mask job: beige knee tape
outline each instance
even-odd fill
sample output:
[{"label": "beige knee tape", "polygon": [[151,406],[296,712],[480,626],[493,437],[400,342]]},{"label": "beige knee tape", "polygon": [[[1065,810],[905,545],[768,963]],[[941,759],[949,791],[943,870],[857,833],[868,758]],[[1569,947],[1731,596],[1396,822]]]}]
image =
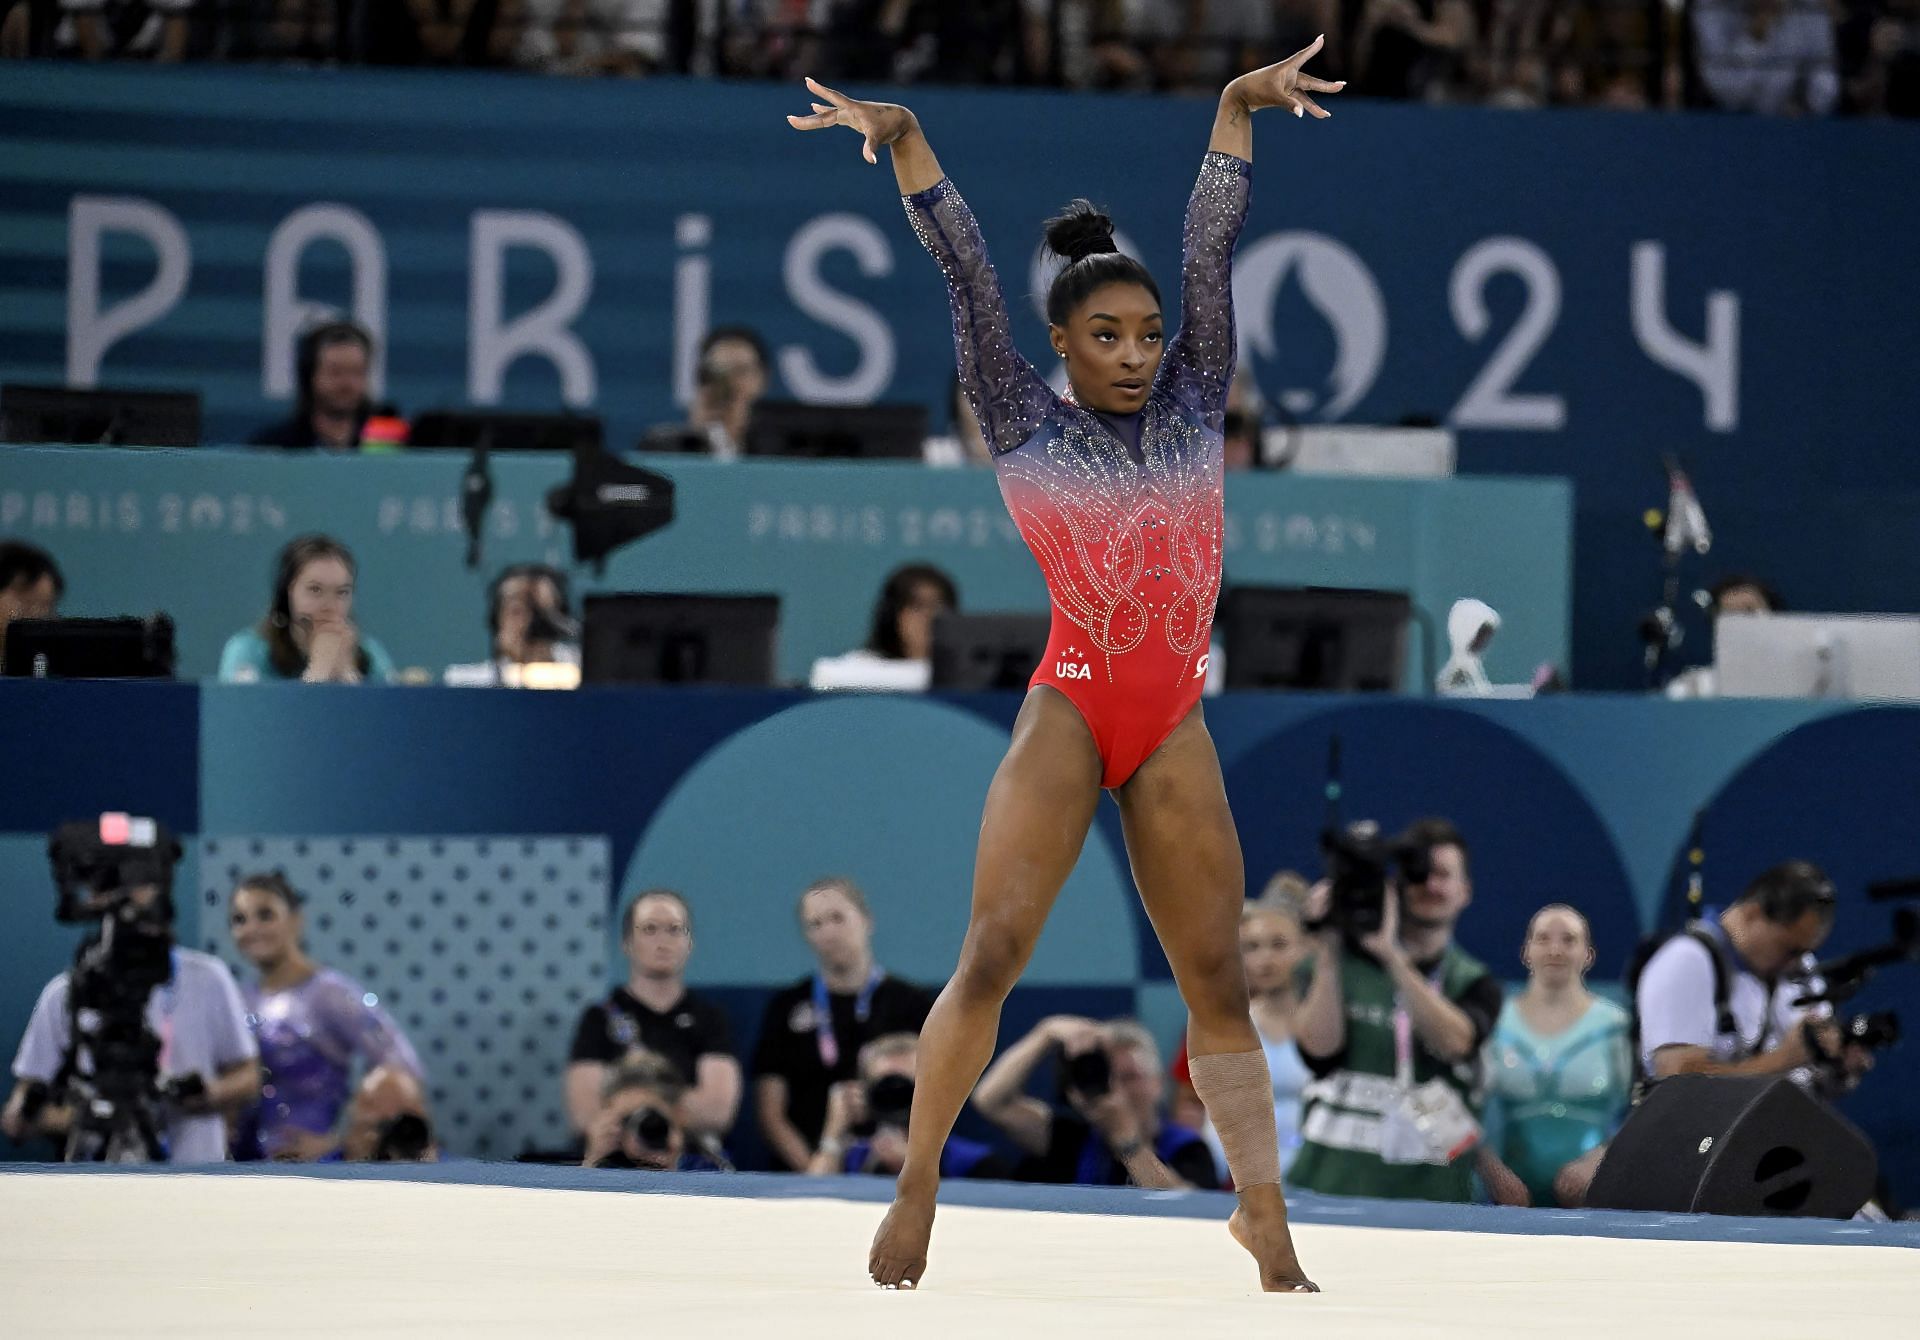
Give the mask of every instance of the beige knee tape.
[{"label": "beige knee tape", "polygon": [[1264,1051],[1254,1051],[1191,1057],[1190,1068],[1191,1080],[1218,1134],[1236,1189],[1281,1182],[1281,1173],[1271,1081]]}]

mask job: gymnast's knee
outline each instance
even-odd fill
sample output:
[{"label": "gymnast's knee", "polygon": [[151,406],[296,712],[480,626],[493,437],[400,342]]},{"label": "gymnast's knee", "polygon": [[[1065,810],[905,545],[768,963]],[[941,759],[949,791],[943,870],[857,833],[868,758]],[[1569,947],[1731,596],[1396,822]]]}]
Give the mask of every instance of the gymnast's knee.
[{"label": "gymnast's knee", "polygon": [[1249,1002],[1237,944],[1222,953],[1209,949],[1189,956],[1177,966],[1183,995],[1190,1014],[1203,1029],[1245,1021],[1249,1011]]},{"label": "gymnast's knee", "polygon": [[976,923],[969,930],[953,980],[956,989],[968,998],[1003,1001],[1011,991],[1032,954],[1036,937],[1011,927],[989,923]]}]

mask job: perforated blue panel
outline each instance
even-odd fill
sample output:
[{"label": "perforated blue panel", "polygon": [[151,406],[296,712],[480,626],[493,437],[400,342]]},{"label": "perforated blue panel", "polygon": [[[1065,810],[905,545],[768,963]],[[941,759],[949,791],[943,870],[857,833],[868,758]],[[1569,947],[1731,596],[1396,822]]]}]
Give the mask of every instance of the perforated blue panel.
[{"label": "perforated blue panel", "polygon": [[604,837],[374,837],[314,838],[211,836],[199,842],[198,930],[182,927],[209,952],[219,954],[244,981],[251,972],[226,932],[226,904],[235,882],[245,873],[279,869],[306,896],[306,949],[316,960],[350,975],[379,997],[410,1037],[427,1067],[436,1128],[448,1152],[484,1158],[510,1158],[527,1148],[555,1148],[566,1140],[561,1079],[572,1028],[584,1004],[604,994],[609,855]]}]

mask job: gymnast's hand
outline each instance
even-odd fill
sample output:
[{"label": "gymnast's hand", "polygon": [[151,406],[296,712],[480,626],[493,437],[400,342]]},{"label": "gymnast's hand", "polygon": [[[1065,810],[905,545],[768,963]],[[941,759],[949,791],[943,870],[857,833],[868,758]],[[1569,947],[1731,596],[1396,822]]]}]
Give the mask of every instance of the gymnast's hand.
[{"label": "gymnast's hand", "polygon": [[1241,76],[1230,83],[1227,92],[1236,97],[1249,111],[1278,106],[1292,110],[1297,117],[1306,113],[1323,120],[1331,115],[1314,101],[1309,93],[1336,93],[1345,87],[1345,81],[1326,81],[1303,73],[1303,65],[1323,48],[1324,36],[1320,36],[1306,48],[1280,62]]},{"label": "gymnast's hand", "polygon": [[809,78],[804,81],[815,96],[812,115],[786,117],[793,128],[804,132],[845,125],[864,135],[862,153],[868,164],[877,163],[876,149],[907,138],[918,130],[918,123],[912,112],[901,105],[854,100]]}]

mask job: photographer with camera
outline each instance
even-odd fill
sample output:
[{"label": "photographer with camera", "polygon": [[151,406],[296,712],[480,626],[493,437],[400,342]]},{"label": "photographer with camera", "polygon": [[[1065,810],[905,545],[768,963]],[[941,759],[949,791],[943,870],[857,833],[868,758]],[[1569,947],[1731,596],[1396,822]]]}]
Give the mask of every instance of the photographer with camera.
[{"label": "photographer with camera", "polygon": [[1472,1199],[1481,1048],[1501,1010],[1502,990],[1485,966],[1454,944],[1454,927],[1473,897],[1466,843],[1445,818],[1415,822],[1398,841],[1386,842],[1369,823],[1328,835],[1329,877],[1310,897],[1307,917],[1314,936],[1308,986],[1296,1023],[1300,1051],[1316,1078],[1305,1089],[1301,1148],[1288,1174],[1293,1185],[1331,1194],[1462,1202]]},{"label": "photographer with camera", "polygon": [[1872,1063],[1870,1047],[1846,1037],[1826,1005],[1801,1006],[1801,997],[1820,993],[1819,983],[1799,970],[1833,930],[1838,893],[1820,868],[1806,861],[1791,861],[1765,871],[1723,912],[1707,911],[1659,947],[1632,980],[1640,1062],[1649,1081],[1684,1073],[1717,1076],[1787,1075],[1832,1092],[1851,1087]]},{"label": "photographer with camera", "polygon": [[[1014,1173],[1017,1180],[1087,1185],[1134,1185],[1159,1189],[1218,1188],[1211,1152],[1196,1131],[1164,1120],[1165,1074],[1154,1038],[1137,1021],[1122,1019],[1103,1024],[1072,1016],[1052,1016],[999,1057],[984,1073],[971,1099],[977,1109],[1005,1132],[1026,1156]],[[1042,1059],[1056,1057],[1060,1067],[1059,1101],[1050,1103],[1025,1093],[1028,1080]]]},{"label": "photographer with camera", "polygon": [[765,342],[757,331],[746,325],[725,325],[712,328],[701,342],[697,372],[697,386],[686,427],[706,437],[710,454],[717,460],[733,461],[745,453],[754,407],[765,396],[769,381],[769,360]]},{"label": "photographer with camera", "polygon": [[[901,1032],[875,1039],[862,1048],[858,1057],[859,1079],[836,1083],[829,1092],[828,1112],[819,1149],[806,1170],[813,1175],[858,1174],[898,1175],[905,1161],[907,1131],[917,1069],[919,1042],[917,1034]],[[942,1178],[1008,1178],[1012,1168],[988,1146],[950,1134],[942,1150],[940,1167]]]},{"label": "photographer with camera", "polygon": [[39,996],[13,1064],[16,1083],[0,1117],[0,1129],[17,1141],[37,1134],[56,1140],[66,1161],[218,1163],[228,1157],[225,1119],[257,1101],[261,1085],[258,1052],[235,980],[220,959],[173,944],[171,881],[181,849],[166,829],[152,820],[109,813],[95,822],[63,825],[51,838],[50,855],[60,900],[55,916],[62,922],[97,924],[75,955],[75,967],[50,981]]},{"label": "photographer with camera", "polygon": [[679,1111],[687,1090],[676,1067],[665,1058],[637,1047],[606,1079],[601,1108],[589,1124],[583,1167],[598,1168],[679,1171],[711,1170],[715,1165],[687,1152],[687,1139]]}]

